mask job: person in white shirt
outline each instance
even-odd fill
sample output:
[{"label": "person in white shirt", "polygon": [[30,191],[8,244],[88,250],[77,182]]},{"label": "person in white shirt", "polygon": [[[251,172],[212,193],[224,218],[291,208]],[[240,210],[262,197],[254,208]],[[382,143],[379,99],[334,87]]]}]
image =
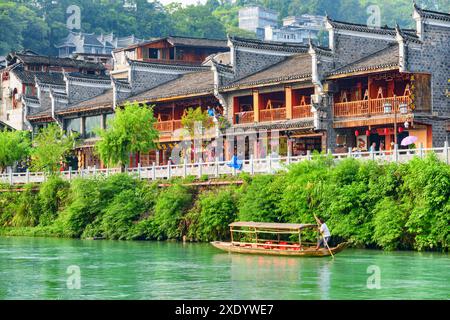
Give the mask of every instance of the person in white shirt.
[{"label": "person in white shirt", "polygon": [[331,235],[326,223],[324,223],[323,219],[319,218],[318,221],[320,224],[319,231],[322,236],[318,242],[316,249],[317,250],[322,246],[326,247],[325,246],[329,241],[331,237]]}]

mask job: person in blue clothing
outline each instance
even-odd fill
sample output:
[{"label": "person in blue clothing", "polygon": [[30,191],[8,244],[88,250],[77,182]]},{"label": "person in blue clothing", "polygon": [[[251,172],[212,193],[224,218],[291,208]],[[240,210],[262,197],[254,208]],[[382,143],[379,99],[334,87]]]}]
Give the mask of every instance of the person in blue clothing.
[{"label": "person in blue clothing", "polygon": [[229,163],[227,165],[230,167],[234,168],[238,170],[241,170],[242,168],[243,161],[239,159],[236,153],[237,152],[235,152]]}]

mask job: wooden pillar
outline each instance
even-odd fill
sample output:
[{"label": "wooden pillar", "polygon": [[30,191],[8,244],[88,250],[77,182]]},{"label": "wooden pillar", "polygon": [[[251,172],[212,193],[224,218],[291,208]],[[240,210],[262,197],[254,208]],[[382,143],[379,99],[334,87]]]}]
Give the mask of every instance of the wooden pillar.
[{"label": "wooden pillar", "polygon": [[285,95],[286,113],[286,119],[292,119],[293,110],[292,95],[292,88],[290,87],[286,87],[285,90]]},{"label": "wooden pillar", "polygon": [[254,90],[253,93],[253,104],[254,118],[254,122],[259,122],[259,117],[260,103],[260,99],[259,92],[258,90]]}]

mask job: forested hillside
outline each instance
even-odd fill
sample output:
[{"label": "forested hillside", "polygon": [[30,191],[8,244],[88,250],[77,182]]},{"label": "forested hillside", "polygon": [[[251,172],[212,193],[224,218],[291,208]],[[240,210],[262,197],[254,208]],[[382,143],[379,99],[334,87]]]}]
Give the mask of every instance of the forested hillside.
[{"label": "forested hillside", "polygon": [[[238,0],[233,4],[226,0],[207,0],[206,4],[183,7],[176,3],[164,6],[157,1],[136,0],[0,0],[0,56],[10,51],[26,48],[46,54],[55,54],[54,45],[67,35],[66,21],[69,16],[66,11],[70,5],[78,5],[81,10],[81,31],[90,33],[113,32],[121,37],[132,34],[138,37],[148,39],[154,37],[169,35],[184,35],[215,38],[225,38],[227,33],[250,37],[254,35],[238,28],[238,9],[244,6],[257,4],[277,10],[280,14],[280,19],[289,15],[312,14],[328,14],[333,18],[358,23],[365,23],[368,17],[367,7],[373,3],[380,6],[382,24],[394,25],[396,21],[403,27],[413,27],[410,17],[412,10],[412,0]],[[450,2],[446,0],[418,0],[418,4],[428,9],[449,12]]]}]

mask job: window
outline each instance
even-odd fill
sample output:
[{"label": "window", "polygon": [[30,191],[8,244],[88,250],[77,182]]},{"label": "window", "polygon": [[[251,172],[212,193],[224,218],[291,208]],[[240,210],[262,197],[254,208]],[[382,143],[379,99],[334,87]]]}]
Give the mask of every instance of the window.
[{"label": "window", "polygon": [[92,138],[96,137],[95,130],[101,128],[101,115],[99,115],[97,116],[86,117],[85,120],[85,130],[84,134],[85,138]]},{"label": "window", "polygon": [[115,114],[113,113],[109,113],[111,114],[106,114],[105,129],[109,127],[108,125],[108,121],[109,122],[113,119]]},{"label": "window", "polygon": [[74,118],[72,119],[66,119],[64,122],[64,127],[67,133],[72,132],[80,133],[81,129],[81,119],[79,118]]},{"label": "window", "polygon": [[158,59],[158,49],[149,48],[149,58],[152,59]]}]

